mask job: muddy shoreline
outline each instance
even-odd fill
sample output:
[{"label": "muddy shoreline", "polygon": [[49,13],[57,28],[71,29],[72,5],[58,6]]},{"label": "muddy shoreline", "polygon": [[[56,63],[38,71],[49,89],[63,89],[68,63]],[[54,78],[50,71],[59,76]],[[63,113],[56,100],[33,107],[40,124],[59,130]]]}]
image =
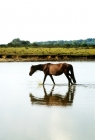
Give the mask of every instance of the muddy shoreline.
[{"label": "muddy shoreline", "polygon": [[44,55],[46,56],[42,55],[44,56],[24,56],[26,55],[22,56],[17,56],[9,55],[11,56],[6,56],[2,55],[4,56],[0,57],[0,62],[29,62],[44,61],[95,61],[95,55],[93,56],[73,56],[69,55],[68,57],[68,55],[64,56],[58,56],[54,55],[50,56],[46,55],[48,56]]}]

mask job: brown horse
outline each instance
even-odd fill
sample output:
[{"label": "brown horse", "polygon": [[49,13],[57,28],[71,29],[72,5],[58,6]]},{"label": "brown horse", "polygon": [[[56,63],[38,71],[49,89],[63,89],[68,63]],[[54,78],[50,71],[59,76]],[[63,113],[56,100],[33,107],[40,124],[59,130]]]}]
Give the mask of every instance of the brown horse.
[{"label": "brown horse", "polygon": [[[46,64],[32,65],[30,69],[29,75],[31,76],[32,74],[38,70],[45,72],[44,73],[44,78],[43,83],[44,85],[47,76],[49,75],[54,84],[55,84],[54,80],[52,75],[57,76],[58,76],[64,73],[68,80],[68,84],[70,85],[70,82],[72,84],[77,82],[76,81],[74,74],[73,67],[71,64],[63,63],[54,64],[50,63],[46,63]],[[72,82],[73,79],[73,83]]]}]

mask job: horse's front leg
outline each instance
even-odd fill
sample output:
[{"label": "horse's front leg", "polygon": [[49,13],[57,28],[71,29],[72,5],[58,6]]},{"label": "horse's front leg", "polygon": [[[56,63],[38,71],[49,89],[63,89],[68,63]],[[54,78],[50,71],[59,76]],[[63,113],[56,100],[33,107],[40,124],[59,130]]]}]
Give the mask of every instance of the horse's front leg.
[{"label": "horse's front leg", "polygon": [[45,73],[43,83],[44,84],[47,76]]},{"label": "horse's front leg", "polygon": [[55,83],[52,75],[49,75],[54,84],[55,86]]}]

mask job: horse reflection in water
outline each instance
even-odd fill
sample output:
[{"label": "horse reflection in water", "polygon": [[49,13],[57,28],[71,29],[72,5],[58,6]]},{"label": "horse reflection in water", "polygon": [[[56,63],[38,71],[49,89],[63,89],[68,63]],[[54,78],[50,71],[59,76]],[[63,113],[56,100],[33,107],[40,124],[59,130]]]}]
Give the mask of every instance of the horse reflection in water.
[{"label": "horse reflection in water", "polygon": [[53,94],[54,89],[54,85],[52,88],[50,94],[47,94],[44,84],[43,86],[44,94],[45,94],[43,98],[38,98],[32,95],[33,94],[28,95],[30,96],[30,101],[31,99],[32,104],[44,105],[51,106],[71,106],[73,102],[75,90],[75,85],[70,86],[69,88],[68,86],[68,90],[66,94],[67,95]]}]

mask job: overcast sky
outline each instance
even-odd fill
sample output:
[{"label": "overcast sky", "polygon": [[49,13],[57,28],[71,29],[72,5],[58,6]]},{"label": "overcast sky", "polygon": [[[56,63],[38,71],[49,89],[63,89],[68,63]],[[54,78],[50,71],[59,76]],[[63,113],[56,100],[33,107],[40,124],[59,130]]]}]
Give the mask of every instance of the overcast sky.
[{"label": "overcast sky", "polygon": [[73,40],[91,38],[95,38],[95,0],[45,0],[0,0],[0,44],[4,44],[8,43],[14,39],[16,38],[20,38],[22,40],[27,40],[31,42],[39,41],[60,40]]}]

